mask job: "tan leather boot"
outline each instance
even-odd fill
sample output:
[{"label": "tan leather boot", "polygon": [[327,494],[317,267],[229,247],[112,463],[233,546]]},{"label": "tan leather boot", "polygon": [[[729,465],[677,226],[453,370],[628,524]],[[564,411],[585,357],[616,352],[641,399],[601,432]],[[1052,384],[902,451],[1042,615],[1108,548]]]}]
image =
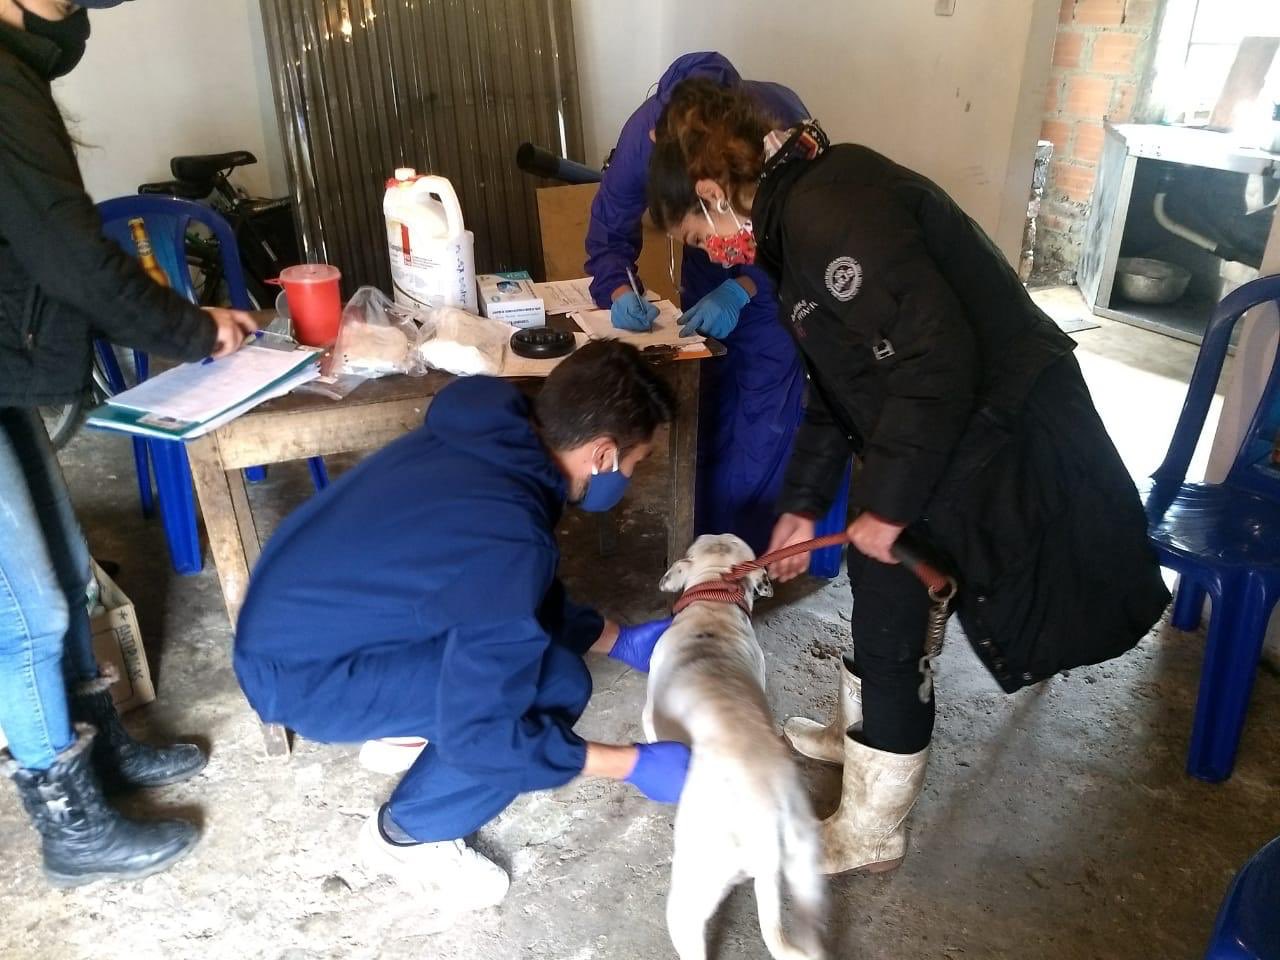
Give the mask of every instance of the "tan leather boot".
[{"label": "tan leather boot", "polygon": [[841,764],[844,760],[844,743],[849,727],[861,728],[862,718],[861,680],[846,667],[843,657],[837,660],[840,677],[838,698],[833,718],[825,725],[803,717],[791,717],[784,723],[784,733],[795,750],[809,758],[832,764]]},{"label": "tan leather boot", "polygon": [[929,748],[907,755],[876,751],[846,736],[841,803],[836,812],[821,824],[823,855],[822,872],[829,875],[851,871],[880,872],[894,869],[902,862],[906,851],[906,829],[904,823],[923,786]]}]

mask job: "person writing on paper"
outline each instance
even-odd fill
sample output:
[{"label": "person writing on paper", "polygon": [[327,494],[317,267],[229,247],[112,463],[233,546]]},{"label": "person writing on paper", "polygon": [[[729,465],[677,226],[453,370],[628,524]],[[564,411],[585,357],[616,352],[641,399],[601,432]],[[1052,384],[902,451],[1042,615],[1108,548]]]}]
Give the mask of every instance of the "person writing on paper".
[{"label": "person writing on paper", "polygon": [[[709,257],[709,251],[686,245],[682,254],[680,306],[685,309],[683,332],[710,336],[727,344],[728,355],[702,363],[697,486],[695,496],[695,533],[736,533],[759,552],[767,542],[786,463],[801,416],[804,387],[803,370],[791,340],[779,324],[775,288],[767,273],[735,254]],[[693,77],[739,91],[787,125],[809,115],[795,92],[775,83],[743,80],[732,64],[718,52],[699,52],[677,58],[658,81],[656,92],[639,106],[624,125],[593,202],[586,243],[586,270],[591,277],[591,292],[599,306],[610,309],[613,326],[626,330],[648,330],[658,310],[643,297],[642,278],[635,274],[642,238],[641,219],[645,209],[645,178],[658,117],[678,82]]]},{"label": "person writing on paper", "polygon": [[133,258],[104,238],[93,202],[84,190],[72,143],[49,85],[78,64],[89,36],[88,8],[112,7],[120,0],[86,0],[78,5],[54,0],[0,0],[0,725],[9,743],[0,760],[41,838],[45,876],[61,887],[106,878],[138,878],[165,868],[189,852],[197,837],[196,826],[180,820],[131,821],[103,801],[102,792],[173,783],[199,773],[206,759],[194,744],[153,749],[131,739],[113,708],[109,681],[93,658],[87,605],[92,583],[89,554],[37,407],[66,404],[82,396],[89,383],[92,340],[96,334],[116,343],[187,360],[234,352],[253,328],[252,318],[238,311],[198,309],[150,280]]},{"label": "person writing on paper", "polygon": [[580,348],[556,367],[532,402],[508,381],[480,376],[457,380],[432,400],[423,426],[368,458],[289,517],[269,541],[255,567],[236,631],[234,666],[247,698],[265,722],[283,724],[316,741],[351,742],[388,737],[425,737],[428,743],[383,806],[366,821],[357,843],[365,866],[424,894],[432,906],[453,914],[498,903],[509,888],[506,873],[463,842],[523,793],[558,787],[581,775],[625,780],[655,801],[676,802],[684,782],[690,751],[678,742],[620,746],[586,741],[572,730],[592,693],[585,653],[605,654],[643,672],[670,618],[623,628],[571,600],[556,575],[559,557],[555,534],[566,502],[589,512],[609,511],[619,502],[637,466],[651,452],[654,430],[674,417],[673,394],[632,345],[598,340]]},{"label": "person writing on paper", "polygon": [[[782,313],[803,355],[813,386],[787,475],[770,550],[814,537],[814,518],[828,508],[851,452],[861,461],[849,498],[858,515],[849,528],[853,655],[842,662],[837,716],[826,726],[795,717],[785,725],[791,744],[807,756],[843,765],[844,800],[823,826],[824,871],[892,869],[906,854],[904,821],[922,788],[935,713],[924,650],[930,598],[912,573],[894,560],[894,544],[908,527],[914,542],[940,548],[961,581],[957,610],[970,643],[1006,693],[1062,670],[1115,657],[1132,648],[1162,614],[1169,597],[1150,546],[1138,494],[1094,407],[1067,337],[1034,305],[1016,274],[985,234],[937,185],[861,145],[831,144],[815,121],[778,130],[743,93],[695,79],[673,91],[650,168],[649,197],[653,220],[688,245],[710,248],[749,241],[778,284]],[[802,557],[774,563],[769,573],[785,581],[805,570]]]}]

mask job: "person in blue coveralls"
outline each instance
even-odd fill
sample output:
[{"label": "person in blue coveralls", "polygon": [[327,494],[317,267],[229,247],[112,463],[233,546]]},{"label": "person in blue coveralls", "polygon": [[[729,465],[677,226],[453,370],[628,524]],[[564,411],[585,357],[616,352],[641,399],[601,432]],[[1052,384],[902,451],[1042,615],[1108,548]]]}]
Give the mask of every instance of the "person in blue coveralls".
[{"label": "person in blue coveralls", "polygon": [[360,834],[359,850],[367,868],[427,894],[433,906],[453,913],[497,904],[510,884],[505,872],[462,841],[525,792],[556,788],[582,775],[624,780],[655,801],[676,802],[690,761],[685,745],[665,742],[619,746],[585,741],[572,730],[592,692],[584,654],[600,652],[643,672],[670,619],[623,627],[570,600],[556,574],[559,556],[555,532],[566,501],[586,511],[608,511],[619,502],[637,465],[651,452],[653,431],[674,416],[674,395],[633,347],[612,341],[587,344],[562,362],[531,401],[509,382],[487,377],[462,378],[441,391],[430,406],[423,426],[371,456],[287,518],[266,546],[253,573],[235,638],[234,667],[246,697],[264,722],[284,724],[306,737],[323,742],[353,742],[387,736],[423,736],[429,744]]},{"label": "person in blue coveralls", "polygon": [[[684,247],[680,283],[685,333],[699,333],[726,343],[727,356],[703,363],[695,521],[697,533],[736,533],[759,552],[768,544],[792,442],[802,416],[805,377],[792,340],[778,321],[775,284],[764,270],[737,262],[714,263],[703,250]],[[641,219],[646,207],[646,179],[656,123],[673,90],[684,79],[699,77],[747,91],[761,110],[785,126],[807,119],[809,113],[794,91],[775,83],[743,80],[730,61],[716,51],[685,54],[672,63],[658,82],[655,94],[643,102],[625,123],[594,200],[586,242],[586,271],[592,277],[591,292],[600,308],[609,308],[615,329],[647,331],[658,311],[633,290],[628,271],[634,274],[642,241]]]}]

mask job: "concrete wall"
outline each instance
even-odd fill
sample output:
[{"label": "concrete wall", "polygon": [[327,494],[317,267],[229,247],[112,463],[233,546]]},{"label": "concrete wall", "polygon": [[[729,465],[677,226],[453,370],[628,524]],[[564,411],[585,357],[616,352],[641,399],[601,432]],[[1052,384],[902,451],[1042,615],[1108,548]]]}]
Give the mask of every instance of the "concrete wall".
[{"label": "concrete wall", "polygon": [[259,165],[245,169],[237,179],[252,192],[275,195],[288,190],[271,101],[258,0],[206,0],[202,2],[126,3],[115,9],[91,12],[92,33],[83,62],[53,89],[74,134],[82,143],[80,161],[89,191],[97,200],[135,192],[139,183],[170,178],[168,160],[173,155],[247,149],[259,157]]},{"label": "concrete wall", "polygon": [[[672,0],[574,0],[574,12],[587,162],[599,165],[624,121],[673,58],[692,49],[717,49],[727,54],[747,76],[778,80],[795,88],[835,139],[863,142],[936,179],[989,231],[1013,261],[1017,259],[1055,27],[1056,0],[958,0],[953,17],[939,17],[925,0],[888,4],[873,0],[813,0],[798,7],[757,0],[705,0],[697,6]],[[258,0],[208,0],[195,18],[190,3],[140,3],[91,14],[94,32],[83,64],[55,88],[78,138],[87,144],[80,156],[89,190],[97,199],[133,192],[140,181],[168,178],[167,159],[174,154],[248,148],[263,161],[240,178],[255,193],[279,194],[287,190],[263,44]]]},{"label": "concrete wall", "polygon": [[932,2],[886,3],[875,0],[811,0],[803,4],[780,4],[763,0],[705,0],[697,4],[660,0],[641,5],[622,0],[576,0],[574,7],[588,161],[596,164],[610,148],[623,121],[670,61],[683,52],[710,48],[726,54],[746,76],[783,82],[794,88],[835,139],[862,142],[935,179],[994,236],[1006,255],[1016,263],[1024,221],[1056,22],[1057,0],[957,0],[953,17],[936,17]]},{"label": "concrete wall", "polygon": [[1103,121],[1127,122],[1135,118],[1153,62],[1158,19],[1165,0],[1062,0],[1052,60],[1051,81],[1045,102],[1041,137],[1054,143],[1054,153],[1038,224],[1033,280],[1044,283],[1073,283],[1082,248],[1103,140]]}]

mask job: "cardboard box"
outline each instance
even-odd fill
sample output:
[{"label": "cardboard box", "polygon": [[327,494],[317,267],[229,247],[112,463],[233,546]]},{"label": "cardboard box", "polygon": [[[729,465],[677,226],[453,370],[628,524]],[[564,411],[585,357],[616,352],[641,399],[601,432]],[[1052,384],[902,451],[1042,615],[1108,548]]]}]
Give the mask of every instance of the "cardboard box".
[{"label": "cardboard box", "polygon": [[[599,185],[594,183],[543,187],[536,189],[542,250],[547,280],[571,280],[584,276],[584,248],[591,210]],[[638,262],[638,277],[646,288],[679,305],[680,301],[678,289],[682,259],[682,247],[655,228],[647,215],[642,220],[642,247]]]},{"label": "cardboard box", "polygon": [[481,310],[484,316],[507,323],[514,327],[525,328],[545,326],[546,317],[544,301],[538,297],[529,274],[526,270],[494,274],[478,275],[477,280]]},{"label": "cardboard box", "polygon": [[121,714],[153,701],[155,695],[133,603],[97,564],[93,562],[92,569],[99,586],[99,605],[91,617],[94,652],[101,668],[114,665],[118,678],[111,688],[113,701]]},{"label": "cardboard box", "polygon": [[[111,688],[113,701],[121,714],[155,700],[155,696],[133,604],[118,585],[94,562],[91,569],[98,583],[98,603],[92,611],[90,621],[94,652],[101,669],[113,667],[118,678]],[[8,745],[4,732],[0,729],[0,749]]]}]

